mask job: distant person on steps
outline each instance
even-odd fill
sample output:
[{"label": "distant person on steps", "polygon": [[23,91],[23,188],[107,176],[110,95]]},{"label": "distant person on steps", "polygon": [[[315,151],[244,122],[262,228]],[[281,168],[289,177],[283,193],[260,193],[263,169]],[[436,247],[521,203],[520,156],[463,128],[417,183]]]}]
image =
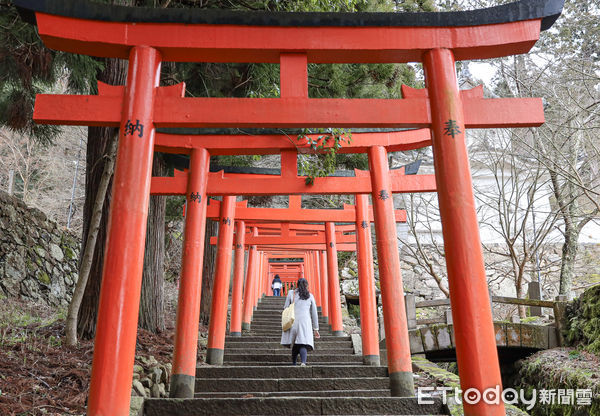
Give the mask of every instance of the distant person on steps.
[{"label": "distant person on steps", "polygon": [[292,363],[296,366],[298,354],[302,360],[300,366],[305,366],[307,361],[307,353],[314,349],[314,338],[320,338],[318,322],[317,306],[314,298],[308,289],[308,282],[305,278],[300,278],[297,283],[297,289],[289,291],[285,304],[284,309],[294,302],[294,312],[295,316],[293,326],[287,331],[282,332],[281,344],[287,347],[292,347]]},{"label": "distant person on steps", "polygon": [[272,282],[273,297],[274,296],[279,296],[281,295],[282,281],[280,280],[280,276],[277,274],[276,274]]}]

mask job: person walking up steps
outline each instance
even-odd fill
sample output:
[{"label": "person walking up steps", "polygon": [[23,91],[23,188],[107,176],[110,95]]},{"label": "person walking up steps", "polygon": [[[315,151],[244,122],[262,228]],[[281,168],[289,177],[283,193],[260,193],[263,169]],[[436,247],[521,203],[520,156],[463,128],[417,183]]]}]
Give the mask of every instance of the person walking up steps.
[{"label": "person walking up steps", "polygon": [[301,366],[306,366],[308,351],[314,350],[314,338],[320,338],[318,322],[317,306],[314,298],[308,289],[308,282],[305,278],[300,278],[297,283],[297,290],[289,290],[285,303],[284,309],[294,302],[294,323],[290,329],[282,332],[281,344],[287,347],[292,347],[292,363],[296,366],[298,354],[301,360]]},{"label": "person walking up steps", "polygon": [[277,274],[276,274],[272,282],[273,297],[274,296],[279,296],[281,295],[282,281],[280,280],[280,276]]}]

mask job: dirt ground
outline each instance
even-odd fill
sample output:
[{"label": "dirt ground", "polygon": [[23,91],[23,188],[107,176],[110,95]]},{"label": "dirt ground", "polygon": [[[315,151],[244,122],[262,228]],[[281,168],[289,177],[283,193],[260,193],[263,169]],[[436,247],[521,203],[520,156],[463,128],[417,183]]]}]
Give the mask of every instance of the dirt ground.
[{"label": "dirt ground", "polygon": [[[64,311],[59,311],[45,306],[28,304],[20,301],[0,298],[0,416],[33,415],[84,415],[88,391],[93,350],[93,341],[87,340],[81,341],[77,347],[73,348],[62,345],[64,337]],[[136,356],[153,356],[161,363],[165,364],[171,361],[173,346],[173,317],[167,320],[167,328],[162,334],[153,334],[144,330],[138,330]]]}]

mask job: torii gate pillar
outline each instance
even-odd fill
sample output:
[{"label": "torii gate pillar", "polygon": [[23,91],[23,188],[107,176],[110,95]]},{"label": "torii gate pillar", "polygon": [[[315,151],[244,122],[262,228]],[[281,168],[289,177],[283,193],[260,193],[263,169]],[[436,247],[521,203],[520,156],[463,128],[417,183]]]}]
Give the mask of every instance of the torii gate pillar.
[{"label": "torii gate pillar", "polygon": [[[424,60],[427,87],[431,103],[434,162],[442,226],[456,344],[457,361],[463,392],[472,387],[483,393],[488,388],[502,388],[492,316],[478,225],[465,137],[463,107],[457,85],[454,56],[449,49],[435,49],[425,53]],[[490,405],[481,400],[476,404],[464,403],[466,415],[505,415],[504,404]]]},{"label": "torii gate pillar", "polygon": [[219,365],[223,365],[225,336],[226,332],[227,312],[229,292],[234,224],[235,206],[236,200],[236,196],[224,196],[221,208],[215,274],[210,317],[206,360],[208,364]]},{"label": "torii gate pillar", "polygon": [[321,315],[322,311],[321,291],[320,276],[321,272],[320,268],[319,255],[318,251],[311,251],[311,253],[313,264],[313,286],[314,290],[316,293],[315,297],[318,311]]},{"label": "torii gate pillar", "polygon": [[357,257],[358,268],[360,316],[363,352],[363,362],[365,365],[380,366],[380,356],[378,338],[377,307],[376,302],[370,226],[370,222],[368,216],[368,195],[364,194],[359,194],[355,195],[356,215]]},{"label": "torii gate pillar", "polygon": [[160,75],[161,55],[156,49],[144,46],[132,47],[129,55],[128,76],[120,124],[118,149],[114,179],[99,305],[87,415],[127,415],[129,408],[136,339],[150,189],[155,130],[153,121],[154,103]]},{"label": "torii gate pillar", "polygon": [[343,329],[341,307],[340,288],[339,284],[337,252],[335,230],[335,223],[331,222],[327,222],[325,226],[328,276],[329,313],[329,322],[334,336],[343,336],[344,334]]},{"label": "torii gate pillar", "polygon": [[369,148],[368,156],[371,175],[373,207],[376,231],[376,238],[378,254],[378,262],[385,330],[391,393],[392,396],[414,396],[414,386],[409,339],[398,247],[396,225],[386,149],[381,146],[374,146]]},{"label": "torii gate pillar", "polygon": [[[246,280],[244,288],[243,311],[242,326],[242,330],[250,330],[250,323],[252,319],[253,311],[253,299],[255,280],[255,270],[257,259],[257,251],[255,245],[251,245],[248,251],[248,261],[246,275]],[[257,230],[256,227],[253,231],[253,235],[257,235]]]},{"label": "torii gate pillar", "polygon": [[319,254],[320,260],[320,267],[321,271],[320,275],[321,291],[322,315],[325,321],[325,322],[329,324],[329,307],[328,294],[329,292],[328,287],[328,283],[327,256],[325,251],[321,251]]},{"label": "torii gate pillar", "polygon": [[235,259],[231,306],[230,331],[231,336],[241,337],[242,309],[243,288],[244,280],[245,234],[246,227],[244,221],[236,221]]},{"label": "torii gate pillar", "polygon": [[206,222],[206,212],[207,202],[206,193],[210,156],[205,149],[195,149],[191,152],[189,177],[186,197],[187,201],[182,260],[182,267],[179,288],[173,362],[173,373],[170,384],[170,398],[192,398],[194,394],[197,355],[198,333],[202,280],[202,271]]}]

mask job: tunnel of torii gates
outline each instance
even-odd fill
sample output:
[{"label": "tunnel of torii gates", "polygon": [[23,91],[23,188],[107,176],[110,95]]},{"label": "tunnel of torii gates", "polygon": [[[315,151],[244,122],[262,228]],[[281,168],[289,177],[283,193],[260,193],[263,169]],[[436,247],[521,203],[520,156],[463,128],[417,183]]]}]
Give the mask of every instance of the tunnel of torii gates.
[{"label": "tunnel of torii gates", "polygon": [[[343,335],[341,306],[337,264],[337,251],[358,251],[359,289],[362,301],[361,306],[364,364],[379,365],[379,357],[372,249],[371,245],[370,224],[373,220],[372,208],[368,206],[368,195],[356,195],[356,206],[348,205],[342,210],[300,209],[300,196],[290,196],[289,208],[247,208],[244,201],[238,204],[232,216],[223,216],[226,202],[211,201],[206,218],[219,220],[219,225],[224,231],[233,234],[233,227],[226,226],[237,217],[236,224],[235,243],[236,257],[232,295],[230,334],[241,336],[241,329],[250,329],[253,308],[261,295],[268,293],[270,278],[276,271],[277,266],[268,269],[268,260],[275,253],[287,252],[287,257],[300,255],[311,272],[305,273],[304,264],[295,264],[292,272],[279,271],[283,279],[306,277],[322,314],[330,323],[334,335]],[[230,269],[216,272],[215,278],[223,278],[223,283],[215,281],[209,331],[207,361],[211,364],[222,364],[226,322]],[[216,264],[224,264],[218,256],[225,256],[229,265],[231,260],[231,250],[221,246],[221,242],[233,241],[235,237],[226,235],[219,229],[219,237],[211,237],[211,244],[219,244]],[[253,223],[252,212],[263,218],[273,211],[286,212],[287,223]],[[249,249],[247,274],[244,296],[243,320],[241,308],[244,265],[244,252],[246,245]],[[290,223],[312,213],[313,221],[323,221],[322,224],[300,224]],[[349,214],[355,217],[355,224],[335,224],[335,220]],[[398,222],[406,222],[406,212],[396,209],[395,218]],[[257,253],[261,261],[254,260]],[[257,281],[256,290],[252,289]]]},{"label": "tunnel of torii gates", "polygon": [[[210,242],[218,245],[209,328],[207,362],[211,364],[223,364],[231,259],[231,244],[235,247],[235,265],[231,305],[230,335],[241,336],[242,329],[249,329],[253,310],[260,296],[269,290],[265,272],[265,256],[258,260],[263,252],[301,250],[312,268],[317,263],[316,251],[326,251],[318,260],[321,273],[308,277],[323,315],[328,317],[334,335],[343,335],[341,307],[337,263],[337,250],[358,251],[361,305],[364,363],[379,366],[379,358],[372,250],[369,224],[374,221],[373,207],[369,206],[367,193],[371,193],[370,172],[355,170],[355,177],[337,177],[315,178],[315,185],[306,186],[305,177],[297,176],[297,151],[284,151],[281,156],[281,176],[274,177],[270,175],[209,173],[207,189],[213,179],[224,177],[244,183],[245,194],[263,194],[262,189],[272,189],[267,183],[293,179],[301,183],[305,193],[321,193],[333,181],[345,182],[344,186],[350,186],[349,181],[357,182],[351,189],[362,193],[355,195],[356,205],[345,205],[343,209],[301,209],[301,195],[289,195],[288,208],[249,208],[246,201],[235,202],[235,196],[224,196],[223,202],[210,200],[204,218],[219,220],[219,238],[213,237]],[[197,298],[198,302],[185,301],[180,297],[179,305],[190,302],[194,306],[199,303],[200,293],[194,294],[183,286],[184,280],[195,281],[194,287],[199,290],[201,263],[193,269],[185,268],[186,261],[194,257],[202,260],[204,223],[189,227],[195,211],[202,211],[202,205],[188,199],[186,206],[186,222],[180,296]],[[175,177],[152,177],[151,193],[160,195],[189,194],[193,176],[198,174],[198,168],[191,159],[188,173],[175,172]],[[427,130],[413,130],[391,133],[356,133],[353,144],[358,151],[366,136],[389,140],[391,146],[423,146],[429,143]],[[389,188],[393,192],[429,192],[435,190],[435,178],[431,175],[405,175],[402,168],[387,176],[395,179]],[[197,334],[198,312],[183,313],[183,308],[179,306],[176,333]],[[182,367],[177,363],[184,357],[195,356],[197,336],[180,343],[176,335],[174,368]],[[171,388],[175,391],[186,391],[193,386],[193,377],[186,377],[184,382],[172,383]],[[395,243],[395,222],[406,222],[406,213],[402,210],[392,211]],[[244,250],[247,245],[249,250],[246,282],[242,304],[242,290],[244,279]],[[195,371],[195,362],[188,367],[190,372]],[[262,187],[252,182],[263,179]],[[285,137],[279,136],[281,142],[289,142]],[[308,221],[312,224],[294,223]],[[187,249],[188,242],[195,242]],[[352,224],[336,225],[343,222]],[[163,145],[162,150],[170,150]]]},{"label": "tunnel of torii gates", "polygon": [[[244,12],[225,10],[133,8],[71,0],[14,0],[25,18],[36,25],[41,39],[49,48],[78,54],[129,59],[126,86],[99,88],[99,95],[37,95],[33,117],[38,123],[120,127],[120,137],[114,177],[87,414],[95,415],[127,416],[129,409],[146,228],[156,127],[240,128],[249,127],[288,128],[338,127],[351,128],[430,128],[435,172],[443,234],[461,388],[481,391],[502,386],[465,138],[466,128],[533,127],[544,123],[542,100],[535,98],[484,99],[480,90],[459,92],[455,67],[456,60],[484,59],[527,53],[562,12],[563,0],[526,0],[486,9],[447,13],[328,13]],[[381,143],[368,146],[370,178],[356,178],[344,189],[327,179],[313,185],[330,193],[372,194],[391,393],[395,396],[414,394],[392,197],[394,180],[389,171],[385,148]],[[280,98],[184,98],[184,86],[158,87],[162,61],[195,62],[280,63]],[[403,99],[309,99],[307,63],[399,63],[414,62],[423,63],[426,89],[406,90]],[[212,178],[207,174],[211,144],[190,150],[192,166],[201,166],[189,181],[188,201],[206,208],[206,197],[194,200],[194,196],[225,195],[224,212],[234,214],[234,195],[248,195],[248,188],[235,178]],[[505,415],[504,404],[464,403],[465,415]],[[272,194],[310,194],[310,188],[282,175]],[[188,225],[205,222],[203,207],[195,215],[188,211]],[[254,141],[244,137],[237,147],[255,155]],[[175,376],[183,380],[193,375],[174,367]],[[269,192],[265,178],[257,178],[254,185]],[[197,266],[185,257],[183,267]],[[233,241],[222,242],[229,251]]]}]

